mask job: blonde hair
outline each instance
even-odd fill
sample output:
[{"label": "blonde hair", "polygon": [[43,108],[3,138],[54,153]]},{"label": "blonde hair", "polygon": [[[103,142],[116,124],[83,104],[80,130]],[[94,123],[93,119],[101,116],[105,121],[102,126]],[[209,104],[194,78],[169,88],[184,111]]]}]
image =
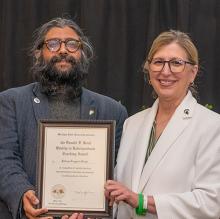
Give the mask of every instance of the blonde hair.
[{"label": "blonde hair", "polygon": [[162,47],[166,45],[168,45],[174,42],[176,43],[185,50],[186,53],[189,61],[193,63],[194,65],[198,65],[199,64],[198,53],[197,49],[193,43],[191,39],[187,34],[180,31],[172,30],[164,32],[163,32],[154,40],[150,50],[146,59],[151,61],[156,52]]},{"label": "blonde hair", "polygon": [[[198,51],[191,39],[186,33],[176,30],[172,30],[164,32],[163,32],[157,36],[155,40],[153,42],[144,64],[144,71],[148,71],[148,62],[151,62],[156,52],[161,49],[161,47],[168,45],[172,43],[176,43],[185,50],[189,62],[193,63],[193,65],[199,65],[199,62]],[[192,92],[193,96],[197,98],[198,96],[197,88],[195,84],[191,84],[189,88]]]}]

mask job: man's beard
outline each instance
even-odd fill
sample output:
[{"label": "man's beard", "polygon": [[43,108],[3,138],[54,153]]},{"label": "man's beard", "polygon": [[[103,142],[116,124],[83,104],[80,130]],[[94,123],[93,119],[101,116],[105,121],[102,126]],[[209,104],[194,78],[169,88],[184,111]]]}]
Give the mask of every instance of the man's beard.
[{"label": "man's beard", "polygon": [[[71,56],[65,55],[60,55],[58,56],[54,56],[46,63],[42,56],[39,59],[38,63],[32,68],[34,79],[40,83],[42,90],[42,92],[49,96],[56,96],[60,95],[60,94],[69,99],[76,98],[80,96],[82,92],[82,87],[84,83],[88,73],[82,71],[81,63]],[[65,71],[60,70],[56,67],[56,63],[60,62],[60,61],[64,60],[72,66],[69,69]]]}]

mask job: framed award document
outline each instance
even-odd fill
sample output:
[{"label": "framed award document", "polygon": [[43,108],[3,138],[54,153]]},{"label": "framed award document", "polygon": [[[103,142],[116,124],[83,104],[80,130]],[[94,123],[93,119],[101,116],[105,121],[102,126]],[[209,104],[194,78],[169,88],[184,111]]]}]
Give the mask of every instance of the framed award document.
[{"label": "framed award document", "polygon": [[75,212],[81,212],[85,215],[92,218],[99,217],[112,217],[112,207],[109,207],[109,201],[105,198],[104,191],[104,185],[107,180],[113,178],[114,158],[115,121],[55,121],[41,120],[39,123],[39,137],[38,152],[37,175],[37,195],[40,201],[38,208],[47,208],[48,212],[45,216],[55,216],[70,215]]}]

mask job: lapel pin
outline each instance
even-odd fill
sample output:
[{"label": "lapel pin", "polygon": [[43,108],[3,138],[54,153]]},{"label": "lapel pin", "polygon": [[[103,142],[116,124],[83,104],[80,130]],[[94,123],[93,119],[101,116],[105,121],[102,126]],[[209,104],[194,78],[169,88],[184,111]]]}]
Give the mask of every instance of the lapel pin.
[{"label": "lapel pin", "polygon": [[94,114],[94,110],[90,110],[89,113],[89,115],[93,115]]},{"label": "lapel pin", "polygon": [[36,96],[34,99],[35,104],[36,103],[40,103],[40,101]]},{"label": "lapel pin", "polygon": [[184,114],[189,115],[189,109],[185,109],[184,112]]}]

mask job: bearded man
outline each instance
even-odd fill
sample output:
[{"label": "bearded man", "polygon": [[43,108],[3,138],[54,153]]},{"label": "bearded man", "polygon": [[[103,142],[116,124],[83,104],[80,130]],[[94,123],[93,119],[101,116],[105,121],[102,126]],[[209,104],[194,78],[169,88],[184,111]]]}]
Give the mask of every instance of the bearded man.
[{"label": "bearded man", "polygon": [[71,20],[62,18],[56,18],[43,25],[37,30],[33,47],[32,52],[34,63],[32,69],[35,82],[22,87],[9,89],[0,93],[0,201],[0,218],[11,218],[15,219],[22,218],[39,218],[39,214],[46,213],[47,209],[37,209],[35,205],[39,202],[35,194],[36,176],[37,132],[37,127],[38,121],[42,119],[61,120],[116,120],[115,144],[117,153],[120,141],[123,123],[127,116],[127,111],[121,104],[110,98],[93,92],[86,89],[83,86],[88,73],[89,62],[93,55],[93,50],[90,43],[77,24]]}]

